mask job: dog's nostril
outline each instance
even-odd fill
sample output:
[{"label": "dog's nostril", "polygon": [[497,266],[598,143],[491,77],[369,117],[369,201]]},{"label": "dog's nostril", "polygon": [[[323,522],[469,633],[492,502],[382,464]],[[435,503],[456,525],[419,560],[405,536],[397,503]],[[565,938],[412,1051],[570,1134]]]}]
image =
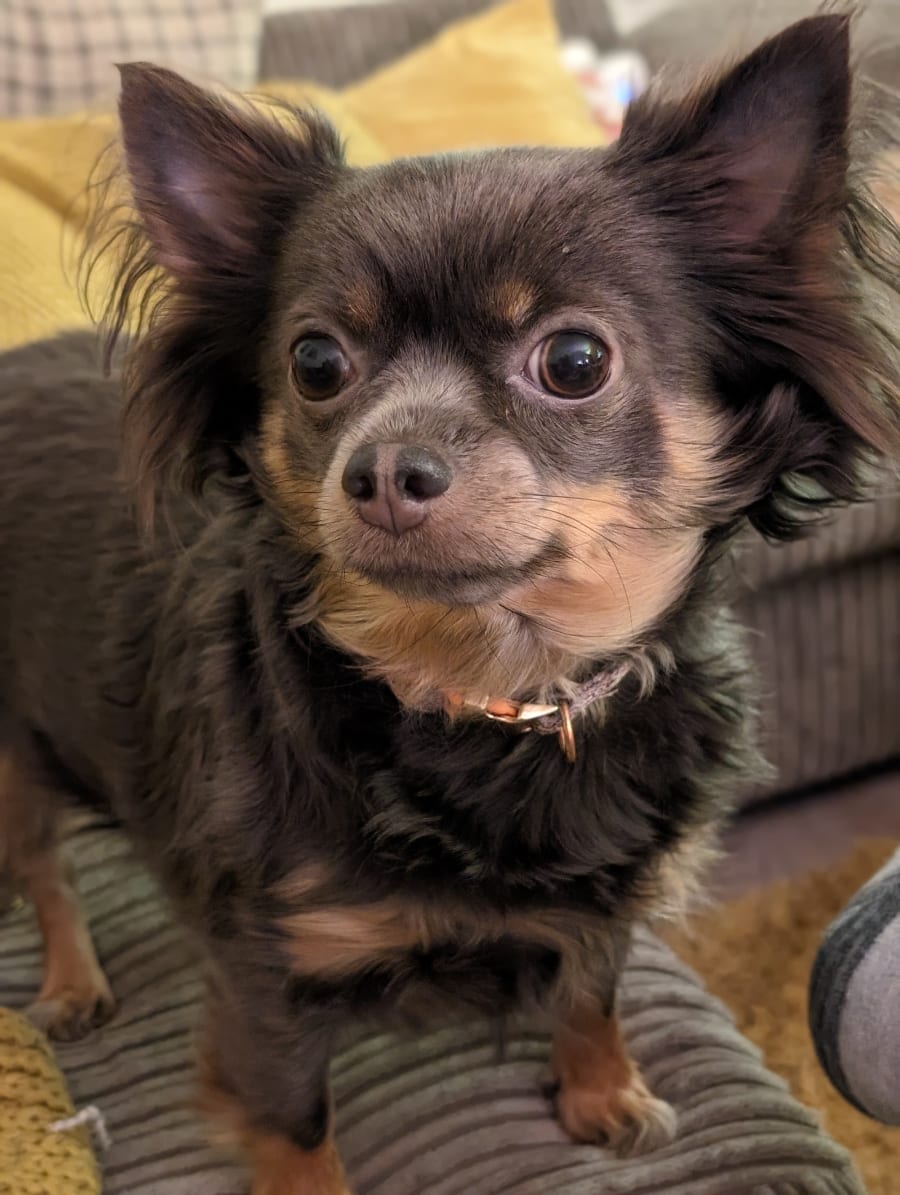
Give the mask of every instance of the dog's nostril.
[{"label": "dog's nostril", "polygon": [[396,459],[394,476],[394,484],[401,497],[407,500],[422,502],[435,498],[446,492],[450,485],[452,477],[450,469],[444,461],[434,453],[424,448],[415,446],[405,446],[399,452]]},{"label": "dog's nostril", "polygon": [[354,452],[347,463],[342,478],[342,488],[352,498],[358,501],[369,501],[377,495],[377,454],[375,445],[368,444],[361,447]]},{"label": "dog's nostril", "polygon": [[364,473],[357,473],[345,478],[344,488],[351,497],[358,500],[365,501],[372,499],[376,495],[377,485],[375,477]]}]

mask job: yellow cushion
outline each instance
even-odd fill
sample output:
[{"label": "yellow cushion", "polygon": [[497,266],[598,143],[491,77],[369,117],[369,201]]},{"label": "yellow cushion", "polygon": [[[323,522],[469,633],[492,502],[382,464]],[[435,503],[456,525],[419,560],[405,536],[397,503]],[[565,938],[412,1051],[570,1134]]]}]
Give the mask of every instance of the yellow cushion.
[{"label": "yellow cushion", "polygon": [[341,93],[346,108],[392,157],[465,149],[523,144],[571,147],[597,146],[603,140],[577,84],[560,62],[559,35],[550,0],[512,0],[477,16],[451,25],[432,42]]},{"label": "yellow cushion", "polygon": [[[112,113],[0,121],[0,350],[67,329],[91,326],[81,305],[74,279],[88,201],[86,185],[100,157],[117,135],[117,122]],[[337,126],[346,140],[349,161],[363,167],[383,161],[385,154],[350,114],[344,114],[340,95],[323,88],[299,84],[272,84],[264,93],[292,102],[305,102],[320,108]],[[91,292],[97,296],[102,286],[102,272]]]},{"label": "yellow cushion", "polygon": [[100,1195],[100,1176],[86,1127],[55,1131],[50,1127],[58,1121],[71,1119],[73,1110],[63,1077],[55,1062],[47,1039],[22,1016],[0,1007],[0,1195]]},{"label": "yellow cushion", "polygon": [[0,348],[9,347],[68,328],[89,325],[78,298],[73,276],[86,205],[86,183],[96,161],[115,134],[114,116],[78,117],[32,119],[0,122]]},{"label": "yellow cushion", "polygon": [[293,80],[278,80],[263,84],[260,90],[263,94],[285,101],[298,107],[314,107],[323,113],[340,133],[348,162],[353,166],[364,167],[380,164],[388,157],[386,151],[360,120],[354,114],[341,93],[319,85]]}]

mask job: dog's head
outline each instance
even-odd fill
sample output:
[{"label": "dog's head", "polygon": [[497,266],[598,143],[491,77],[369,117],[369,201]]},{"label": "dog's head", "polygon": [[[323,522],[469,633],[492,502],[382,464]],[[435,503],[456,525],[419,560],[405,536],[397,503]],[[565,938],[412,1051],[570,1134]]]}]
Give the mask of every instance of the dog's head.
[{"label": "dog's head", "polygon": [[825,15],[796,24],[730,70],[677,99],[651,93],[630,109],[620,141],[609,151],[510,150],[403,161],[364,171],[345,166],[334,131],[309,112],[263,114],[155,68],[124,69],[121,111],[128,170],[146,244],[125,268],[123,292],[153,263],[168,275],[161,304],[132,361],[127,430],[133,466],[146,497],[178,471],[195,485],[236,460],[296,539],[319,560],[319,620],[337,641],[368,659],[410,703],[438,690],[535,691],[602,653],[634,647],[683,593],[710,538],[748,518],[766,534],[786,537],[800,530],[809,505],[855,496],[859,455],[898,445],[897,310],[880,322],[867,290],[896,299],[899,236],[854,182],[849,157],[848,19]]}]

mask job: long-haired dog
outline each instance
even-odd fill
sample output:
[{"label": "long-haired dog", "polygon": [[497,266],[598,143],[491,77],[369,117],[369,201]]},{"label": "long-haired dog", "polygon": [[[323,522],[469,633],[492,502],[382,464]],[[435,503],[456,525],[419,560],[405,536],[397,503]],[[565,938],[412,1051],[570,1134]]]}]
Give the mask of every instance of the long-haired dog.
[{"label": "long-haired dog", "polygon": [[607,151],[504,150],[349,169],[333,131],[315,114],[262,111],[146,65],[124,68],[120,115],[134,213],[107,316],[115,335],[136,306],[143,318],[111,380],[94,368],[90,340],[77,334],[10,352],[0,364],[0,705],[2,865],[33,899],[46,940],[46,976],[32,1013],[58,1036],[82,1033],[113,1007],[56,840],[58,813],[73,794],[110,808],[150,859],[203,948],[211,977],[202,1067],[206,1092],[252,1161],[255,1195],[338,1195],[348,1189],[332,1138],[328,1062],[344,1025],[367,1014],[541,1013],[552,1026],[558,1116],[575,1140],[605,1141],[623,1153],[669,1140],[674,1116],[647,1090],[616,1025],[616,986],[633,924],[678,907],[736,790],[755,767],[752,684],[721,591],[726,549],[743,524],[782,540],[800,533],[815,509],[859,496],[864,459],[898,447],[898,231],[870,196],[851,151],[848,19],[828,14],[801,22],[683,97],[652,93],[631,107],[619,142]]}]

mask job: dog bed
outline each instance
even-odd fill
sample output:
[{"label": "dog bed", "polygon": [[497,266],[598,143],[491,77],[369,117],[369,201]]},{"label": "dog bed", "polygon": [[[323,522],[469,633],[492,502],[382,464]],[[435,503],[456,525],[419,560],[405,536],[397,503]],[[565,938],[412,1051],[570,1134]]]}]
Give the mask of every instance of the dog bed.
[{"label": "dog bed", "polygon": [[[675,1144],[645,1159],[621,1161],[596,1148],[571,1145],[554,1121],[540,1088],[548,1043],[526,1029],[512,1035],[500,1061],[494,1031],[478,1023],[407,1039],[378,1035],[360,1037],[345,1047],[333,1064],[339,1140],[357,1195],[605,1195],[856,1195],[864,1191],[847,1153],[822,1133],[814,1114],[797,1103],[735,1028],[725,1009],[659,941],[645,933],[637,941],[623,991],[623,1019],[632,1049],[657,1094],[673,1102],[681,1126]],[[132,858],[126,840],[114,831],[87,826],[76,837],[80,884],[101,957],[120,1003],[113,1021],[87,1039],[56,1048],[77,1109],[96,1104],[105,1119],[112,1144],[102,1157],[106,1195],[244,1195],[248,1186],[240,1167],[205,1143],[204,1124],[191,1107],[192,1033],[203,989],[197,954],[186,934],[174,923],[152,880]],[[40,945],[29,909],[8,912],[0,923],[0,1004],[23,1007],[39,987]]]}]

